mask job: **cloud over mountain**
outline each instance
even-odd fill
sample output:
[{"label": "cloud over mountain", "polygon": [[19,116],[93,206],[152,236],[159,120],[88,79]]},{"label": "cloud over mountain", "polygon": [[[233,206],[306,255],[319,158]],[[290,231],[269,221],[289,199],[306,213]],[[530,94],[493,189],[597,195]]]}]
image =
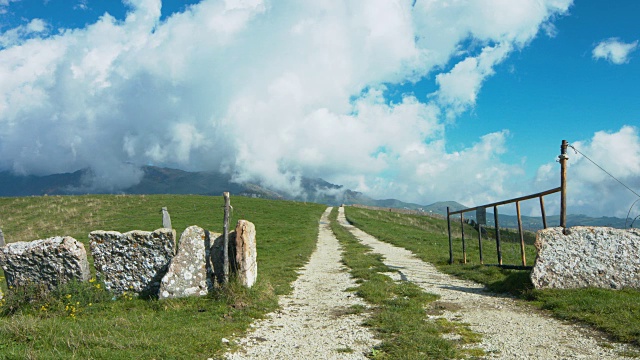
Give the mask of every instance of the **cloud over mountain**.
[{"label": "cloud over mountain", "polygon": [[[449,198],[468,203],[481,203],[512,194],[510,179],[524,172],[518,164],[504,163],[500,157],[507,149],[508,130],[486,133],[466,149],[448,151],[446,129],[460,113],[473,108],[484,82],[495,73],[495,66],[530,43],[540,33],[551,33],[554,18],[568,11],[571,0],[469,1],[396,0],[336,1],[205,0],[161,21],[160,0],[125,0],[129,9],[125,19],[119,20],[108,14],[83,28],[51,31],[47,24],[33,20],[21,28],[1,29],[0,63],[0,169],[23,174],[46,174],[92,168],[97,187],[127,188],[141,178],[138,167],[149,163],[191,170],[224,170],[240,180],[258,181],[275,188],[296,191],[301,176],[320,177],[378,197],[395,197],[406,201],[428,203]],[[437,91],[426,97],[405,93],[399,101],[392,101],[384,95],[389,87],[431,78]]]}]

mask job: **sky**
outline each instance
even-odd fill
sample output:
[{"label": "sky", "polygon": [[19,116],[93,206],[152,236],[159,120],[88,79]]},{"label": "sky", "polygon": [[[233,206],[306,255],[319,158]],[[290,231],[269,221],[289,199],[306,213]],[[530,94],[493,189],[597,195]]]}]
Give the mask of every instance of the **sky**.
[{"label": "sky", "polygon": [[[21,174],[45,175],[91,168],[93,175],[87,184],[95,189],[116,191],[135,184],[142,177],[141,166],[152,165],[195,171],[211,170],[231,173],[237,182],[249,181],[292,193],[300,192],[300,177],[318,177],[379,199],[394,198],[423,205],[452,199],[470,207],[559,187],[560,167],[556,161],[564,138],[581,153],[568,149],[568,213],[598,216],[640,215],[638,197],[585,158],[583,154],[636,192],[640,194],[640,33],[638,1],[554,0],[329,0],[307,1],[269,0],[0,0],[0,170]],[[547,214],[558,214],[559,196],[546,197]],[[538,215],[537,201],[522,203],[524,214]]]}]

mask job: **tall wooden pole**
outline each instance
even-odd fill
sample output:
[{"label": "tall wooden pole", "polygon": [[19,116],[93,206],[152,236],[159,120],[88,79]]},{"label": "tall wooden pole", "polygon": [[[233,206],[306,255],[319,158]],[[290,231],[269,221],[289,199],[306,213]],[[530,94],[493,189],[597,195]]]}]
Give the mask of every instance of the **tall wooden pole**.
[{"label": "tall wooden pole", "polygon": [[230,197],[229,192],[223,192],[224,202],[224,214],[223,231],[224,239],[223,262],[224,260],[223,269],[224,283],[228,283],[229,279],[229,255],[228,251],[229,243],[229,223],[230,201]]},{"label": "tall wooden pole", "polygon": [[566,228],[567,224],[566,223],[566,178],[567,174],[566,163],[568,159],[567,152],[568,143],[566,140],[562,140],[561,149],[561,153],[559,156],[559,160],[561,167],[561,198],[560,221],[560,227]]}]

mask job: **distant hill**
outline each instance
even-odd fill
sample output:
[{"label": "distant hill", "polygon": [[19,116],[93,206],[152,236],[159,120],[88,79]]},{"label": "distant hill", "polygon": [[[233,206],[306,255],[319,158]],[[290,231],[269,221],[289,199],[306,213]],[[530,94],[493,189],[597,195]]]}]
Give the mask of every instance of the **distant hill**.
[{"label": "distant hill", "polygon": [[80,187],[82,183],[82,179],[86,172],[81,170],[72,173],[56,174],[44,176],[33,176],[35,175],[24,176],[14,175],[6,171],[0,173],[0,196],[11,197],[39,195],[52,194],[67,194],[72,193],[74,188]]},{"label": "distant hill", "polygon": [[[396,199],[374,199],[360,192],[347,189],[340,185],[333,184],[319,178],[301,178],[302,193],[291,194],[266,188],[257,184],[231,182],[231,175],[215,172],[189,172],[176,169],[146,166],[141,169],[144,174],[142,180],[137,184],[125,189],[118,190],[117,193],[132,194],[185,194],[218,195],[228,190],[232,195],[273,199],[283,199],[321,203],[334,206],[342,204],[349,205],[357,204],[369,206],[404,209],[446,216],[447,206],[452,211],[457,211],[467,207],[454,201],[438,202],[428,205],[403,202]],[[83,194],[88,192],[86,182],[90,174],[88,170],[81,170],[72,173],[56,174],[45,176],[25,176],[15,175],[8,172],[0,172],[0,197]],[[568,226],[582,225],[587,226],[606,226],[624,228],[626,220],[612,217],[595,218],[582,215],[567,215]],[[528,230],[537,230],[542,228],[541,218],[522,216],[523,227]],[[517,228],[517,216],[500,214],[499,222],[501,227]],[[559,215],[547,217],[547,226],[559,226]],[[489,226],[493,226],[494,214],[487,212],[487,221]],[[475,212],[465,214],[465,218],[475,219]],[[108,193],[105,191],[88,191],[92,193]]]}]

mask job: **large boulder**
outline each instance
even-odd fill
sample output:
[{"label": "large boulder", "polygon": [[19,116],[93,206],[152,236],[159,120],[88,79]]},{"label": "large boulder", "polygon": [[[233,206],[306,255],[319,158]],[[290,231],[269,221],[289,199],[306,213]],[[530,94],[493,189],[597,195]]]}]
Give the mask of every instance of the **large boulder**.
[{"label": "large boulder", "polygon": [[94,264],[98,278],[104,282],[106,289],[116,294],[130,291],[147,296],[154,296],[158,294],[160,283],[168,268],[169,263],[175,254],[175,230],[162,228],[152,232],[142,231],[131,231],[123,234],[115,231],[94,231],[89,234],[91,252],[94,259]]},{"label": "large boulder", "polygon": [[627,230],[604,227],[571,227],[564,236],[562,228],[551,228],[542,230],[537,233],[535,246],[539,252],[531,275],[531,279],[536,289],[555,288],[564,288],[562,289],[593,287],[613,289],[630,288],[640,288],[640,230],[636,229]]},{"label": "large boulder", "polygon": [[254,284],[257,278],[257,261],[256,238],[256,231],[254,223],[244,220],[239,220],[236,227],[235,234],[235,264],[237,271],[237,277],[243,286],[250,287]]},{"label": "large boulder", "polygon": [[207,294],[213,287],[212,277],[213,275],[213,270],[210,258],[211,238],[217,238],[221,234],[211,234],[207,231],[197,226],[191,226],[186,229],[180,237],[179,246],[176,256],[172,259],[168,270],[161,282],[159,294],[159,298],[175,298],[191,296],[202,296]]},{"label": "large boulder", "polygon": [[83,244],[75,239],[67,236],[63,237],[58,236],[29,242],[19,242],[9,243],[0,249],[0,264],[4,272],[8,287],[17,287],[33,285],[41,285],[50,290],[61,284],[71,280],[86,281],[90,276],[90,271],[86,251]]}]

